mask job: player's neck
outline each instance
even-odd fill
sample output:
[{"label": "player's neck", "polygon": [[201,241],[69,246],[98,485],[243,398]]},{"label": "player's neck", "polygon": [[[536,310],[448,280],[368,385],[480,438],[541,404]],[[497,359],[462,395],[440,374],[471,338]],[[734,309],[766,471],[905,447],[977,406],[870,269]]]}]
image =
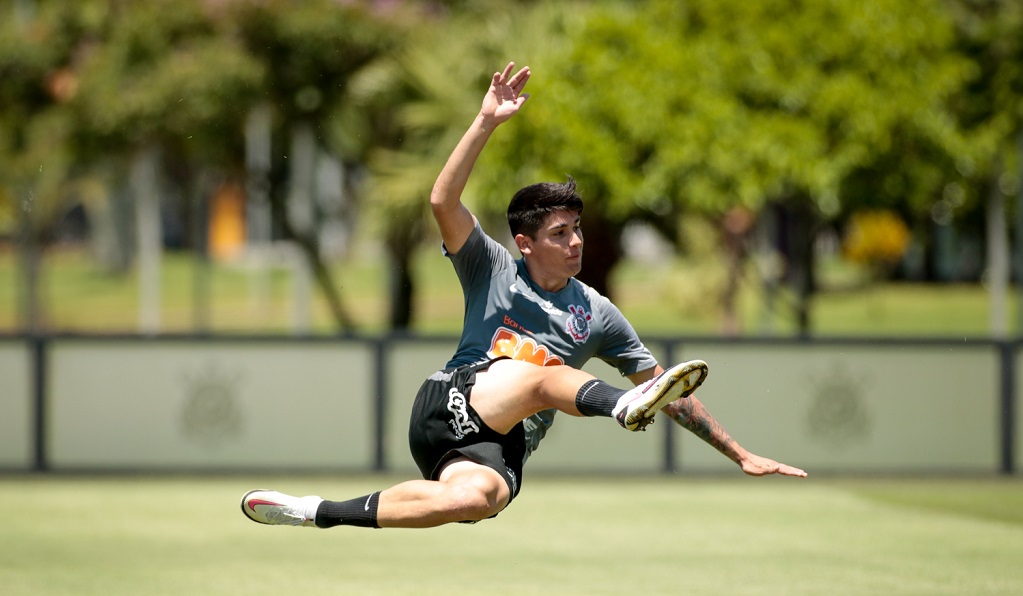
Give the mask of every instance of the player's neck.
[{"label": "player's neck", "polygon": [[545,291],[553,293],[557,292],[566,287],[570,278],[554,276],[546,276],[540,271],[532,265],[529,259],[524,257],[523,260],[525,268],[534,284]]}]

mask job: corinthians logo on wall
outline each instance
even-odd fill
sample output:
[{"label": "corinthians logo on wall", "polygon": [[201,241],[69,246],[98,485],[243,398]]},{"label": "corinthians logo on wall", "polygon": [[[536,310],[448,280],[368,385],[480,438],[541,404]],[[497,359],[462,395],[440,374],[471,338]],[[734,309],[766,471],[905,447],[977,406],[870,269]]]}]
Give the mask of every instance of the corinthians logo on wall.
[{"label": "corinthians logo on wall", "polygon": [[185,398],[181,416],[181,429],[185,437],[208,448],[218,447],[237,438],[242,433],[243,421],[239,397],[239,390],[242,376],[240,372],[229,373],[214,363],[210,363],[203,368],[186,372],[185,377]]},{"label": "corinthians logo on wall", "polygon": [[841,450],[867,441],[871,431],[872,418],[865,401],[865,380],[869,376],[852,374],[842,363],[835,363],[823,378],[810,379],[811,394],[812,398],[807,414],[806,421],[808,434],[817,442],[835,450]]}]

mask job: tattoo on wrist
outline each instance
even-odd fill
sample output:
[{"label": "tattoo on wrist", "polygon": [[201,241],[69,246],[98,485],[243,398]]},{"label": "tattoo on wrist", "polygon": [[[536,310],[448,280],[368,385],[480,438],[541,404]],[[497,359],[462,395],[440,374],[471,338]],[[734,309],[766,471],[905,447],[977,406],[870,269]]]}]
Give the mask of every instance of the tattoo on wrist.
[{"label": "tattoo on wrist", "polygon": [[734,441],[727,432],[710,414],[699,401],[692,398],[683,398],[668,405],[665,410],[671,418],[680,425],[690,431],[722,453],[728,454],[735,453]]}]

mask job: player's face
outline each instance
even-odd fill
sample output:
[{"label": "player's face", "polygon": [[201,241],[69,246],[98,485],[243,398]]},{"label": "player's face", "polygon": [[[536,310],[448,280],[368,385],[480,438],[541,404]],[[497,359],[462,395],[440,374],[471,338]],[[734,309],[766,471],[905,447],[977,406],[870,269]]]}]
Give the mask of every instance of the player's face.
[{"label": "player's face", "polygon": [[560,210],[550,214],[541,228],[537,231],[535,239],[519,235],[516,240],[525,258],[530,274],[538,284],[550,291],[559,290],[567,284],[569,278],[574,277],[582,270],[583,235],[580,226],[580,213],[573,211]]}]

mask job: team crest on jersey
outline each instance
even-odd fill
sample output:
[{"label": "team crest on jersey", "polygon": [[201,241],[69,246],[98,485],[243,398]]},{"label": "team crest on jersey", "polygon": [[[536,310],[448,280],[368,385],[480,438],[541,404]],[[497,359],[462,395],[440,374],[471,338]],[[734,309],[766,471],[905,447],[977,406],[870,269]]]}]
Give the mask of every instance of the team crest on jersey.
[{"label": "team crest on jersey", "polygon": [[590,322],[593,316],[581,306],[570,305],[568,308],[570,314],[567,323],[566,328],[568,332],[577,343],[583,342],[590,336]]}]

